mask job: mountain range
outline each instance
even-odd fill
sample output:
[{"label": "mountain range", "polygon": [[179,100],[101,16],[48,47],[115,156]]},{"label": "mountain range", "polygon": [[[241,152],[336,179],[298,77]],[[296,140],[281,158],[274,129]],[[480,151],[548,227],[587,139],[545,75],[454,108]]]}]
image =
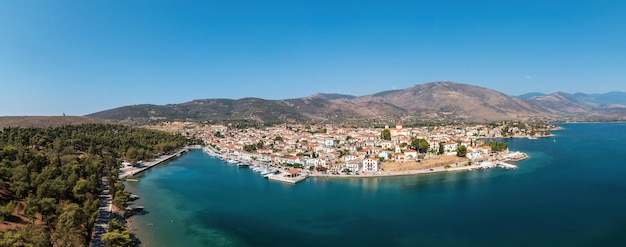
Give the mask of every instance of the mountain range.
[{"label": "mountain range", "polygon": [[[626,105],[626,92],[621,92],[615,91],[607,93],[599,94],[588,94],[579,92],[577,93],[571,94],[559,92],[558,93],[566,95],[584,103],[590,104],[596,106],[617,104]],[[517,96],[518,98],[523,99],[531,99],[535,97],[541,97],[548,96],[548,94],[541,93],[537,92],[529,93]]]},{"label": "mountain range", "polygon": [[144,123],[164,121],[200,121],[245,120],[263,123],[346,122],[359,122],[380,119],[409,119],[425,121],[433,121],[490,122],[508,120],[583,121],[595,121],[626,120],[626,93],[618,92],[603,94],[570,94],[559,92],[551,94],[532,93],[514,97],[487,88],[445,81],[420,84],[405,89],[386,91],[363,96],[357,96],[338,94],[315,94],[308,97],[280,100],[269,100],[257,98],[229,99],[201,99],[179,104],[155,105],[150,104],[126,106],[87,115],[89,117],[131,123]]}]

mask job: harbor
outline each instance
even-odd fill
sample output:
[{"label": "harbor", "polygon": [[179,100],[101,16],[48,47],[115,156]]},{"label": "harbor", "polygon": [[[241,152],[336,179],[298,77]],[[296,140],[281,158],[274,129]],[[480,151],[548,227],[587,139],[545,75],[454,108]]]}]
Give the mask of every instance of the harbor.
[{"label": "harbor", "polygon": [[[518,166],[505,162],[506,161],[517,161],[529,158],[525,153],[515,152],[502,157],[495,162],[485,161],[473,165],[469,164],[452,167],[450,166],[441,166],[429,168],[403,171],[381,171],[373,173],[334,173],[315,171],[286,167],[266,162],[251,160],[245,160],[234,155],[225,155],[211,146],[200,147],[196,146],[192,147],[186,147],[174,153],[168,155],[164,155],[154,160],[142,163],[141,166],[137,167],[127,165],[120,169],[120,178],[127,179],[159,164],[177,157],[191,149],[201,149],[206,153],[212,156],[219,158],[228,165],[235,165],[240,168],[247,168],[271,181],[295,184],[304,181],[310,177],[337,178],[368,178],[417,175],[437,173],[479,170],[495,168],[497,167],[507,169],[518,169]],[[130,179],[132,182],[137,180]]]},{"label": "harbor", "polygon": [[399,171],[386,171],[370,172],[352,173],[319,171],[303,169],[297,169],[260,161],[250,160],[243,159],[231,154],[225,155],[211,146],[207,146],[202,149],[208,154],[221,159],[226,163],[236,165],[241,168],[248,168],[271,181],[275,181],[294,184],[305,180],[310,177],[327,178],[371,178],[401,176],[411,176],[427,174],[464,171],[481,170],[495,168],[514,169],[518,169],[518,166],[506,162],[517,162],[528,158],[527,154],[520,152],[514,152],[508,153],[492,161],[485,160],[478,163],[472,164],[469,162],[465,164],[442,165],[428,168]]},{"label": "harbor", "polygon": [[157,165],[162,163],[173,159],[180,156],[184,153],[189,151],[191,149],[200,149],[200,146],[188,146],[181,149],[173,153],[163,155],[155,159],[143,162],[138,162],[134,165],[129,163],[123,163],[119,170],[120,170],[119,177],[121,179],[126,179],[133,176],[141,173]]},{"label": "harbor", "polygon": [[247,160],[231,155],[224,155],[212,146],[205,146],[203,149],[204,152],[212,156],[220,158],[224,163],[235,165],[240,168],[248,168],[271,181],[275,181],[294,184],[306,180],[309,174],[305,174],[301,169],[290,168],[279,166],[266,162],[251,160]]},{"label": "harbor", "polygon": [[[397,122],[394,128],[387,126],[382,130],[375,128],[342,128],[324,129],[320,132],[310,131],[295,131],[291,128],[282,126],[262,129],[247,128],[244,132],[224,126],[212,126],[208,129],[198,129],[198,133],[208,146],[202,148],[207,154],[219,158],[225,163],[250,168],[256,171],[261,170],[261,175],[267,178],[278,175],[276,180],[300,182],[308,177],[349,178],[364,178],[394,176],[400,176],[493,168],[516,169],[515,163],[529,157],[524,152],[510,151],[506,142],[483,140],[487,135],[482,126],[468,126],[464,128],[454,129],[447,127],[437,129],[421,128],[404,128],[401,122]],[[292,168],[299,169],[304,178],[293,179],[292,175],[283,173]],[[381,132],[389,133],[385,139],[380,136]],[[508,164],[498,164],[504,161]],[[269,170],[279,170],[274,173]]]},{"label": "harbor", "polygon": [[[610,124],[606,124],[585,132],[583,126],[561,135],[557,146],[551,139],[530,140],[521,138],[508,140],[517,149],[531,157],[521,162],[491,160],[496,165],[504,163],[519,166],[517,170],[498,167],[478,168],[481,162],[473,161],[471,166],[452,164],[450,168],[436,167],[420,170],[418,175],[402,175],[402,171],[395,173],[399,176],[360,175],[356,176],[327,174],[328,178],[310,176],[305,180],[296,184],[266,179],[261,174],[264,167],[238,167],[201,152],[193,151],[145,173],[139,181],[126,183],[128,190],[142,197],[140,201],[149,213],[137,215],[132,218],[134,230],[144,246],[288,246],[305,241],[326,246],[485,246],[527,245],[532,246],[562,246],[565,238],[580,242],[595,243],[606,236],[612,238],[602,246],[618,246],[624,238],[622,233],[611,231],[622,222],[615,216],[626,203],[620,200],[599,205],[597,201],[619,198],[621,191],[607,189],[603,183],[581,188],[580,181],[590,182],[607,180],[616,185],[625,185],[620,176],[626,170],[615,153],[618,149],[608,149],[600,143],[594,144],[594,153],[608,158],[598,161],[595,156],[588,156],[577,151],[587,146],[578,141],[596,135]],[[594,226],[589,226],[590,218],[581,216],[590,215],[603,228],[601,236],[583,234],[599,230]],[[578,230],[562,229],[562,222],[572,223]],[[511,222],[518,224],[525,234],[519,234],[519,229],[511,230]],[[441,238],[441,229],[451,229],[444,232],[456,238]],[[547,211],[553,220],[544,222]],[[607,128],[617,134],[620,128]],[[287,171],[274,165],[273,170]],[[603,172],[589,173],[593,168]],[[375,229],[375,234],[369,234],[369,229]],[[602,210],[588,210],[600,206]]]}]

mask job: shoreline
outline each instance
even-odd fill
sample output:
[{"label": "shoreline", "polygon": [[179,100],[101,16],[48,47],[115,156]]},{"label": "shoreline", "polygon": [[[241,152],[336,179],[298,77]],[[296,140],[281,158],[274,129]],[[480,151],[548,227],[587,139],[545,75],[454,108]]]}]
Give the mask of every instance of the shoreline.
[{"label": "shoreline", "polygon": [[[500,227],[484,230],[485,225],[503,226],[516,221],[533,236],[542,240],[548,245],[562,242],[559,224],[572,221],[586,233],[598,230],[588,224],[588,217],[576,217],[586,213],[602,219],[599,223],[611,238],[611,244],[618,245],[622,236],[609,230],[621,220],[612,218],[622,205],[609,205],[599,211],[590,211],[593,201],[579,205],[582,200],[575,195],[592,193],[603,200],[620,197],[620,191],[606,190],[606,186],[595,186],[581,192],[577,181],[588,179],[591,174],[594,181],[610,180],[619,184],[625,182],[615,180],[615,175],[626,170],[620,163],[620,157],[603,147],[601,142],[594,142],[593,150],[579,140],[591,140],[603,126],[589,126],[573,128],[566,133],[557,133],[557,144],[548,139],[511,141],[511,150],[527,153],[529,157],[525,160],[507,163],[518,165],[518,170],[509,171],[504,169],[457,172],[455,167],[442,173],[386,178],[362,179],[345,177],[327,178],[314,178],[295,185],[263,181],[258,172],[238,167],[193,150],[181,157],[136,177],[142,184],[129,182],[127,188],[143,197],[137,203],[146,205],[147,215],[138,214],[129,220],[128,228],[143,242],[138,246],[169,245],[193,246],[203,242],[215,245],[261,245],[282,242],[286,247],[294,243],[321,242],[331,246],[352,245],[374,246],[389,243],[385,239],[398,240],[407,245],[418,245],[426,242],[453,245],[463,245],[470,241],[479,245],[500,245],[506,241],[532,245],[534,241],[516,231]],[[434,228],[449,229],[455,236],[443,239],[438,235],[426,234],[409,238],[402,238],[430,231]],[[556,219],[545,224],[555,231],[546,233],[544,228],[537,229],[536,223],[544,219],[546,210]],[[363,229],[380,228],[381,222],[386,226],[372,234],[338,239],[337,236],[347,236]],[[607,125],[602,137],[612,138],[623,127]],[[588,172],[597,166],[593,161],[600,155],[606,155],[601,160],[601,168],[609,172]],[[575,239],[580,242],[590,242],[598,239],[584,234]],[[182,172],[181,166],[188,166],[188,160],[198,164]],[[577,207],[562,212],[551,209],[566,208],[572,205]],[[569,197],[554,197],[555,193],[574,195]],[[283,229],[298,229],[296,235]],[[449,214],[445,221],[441,221],[441,214]],[[154,186],[167,181],[168,187]],[[555,183],[560,190],[541,189],[554,187]],[[367,221],[359,220],[366,212]],[[459,168],[469,168],[463,163],[459,163]],[[585,149],[593,154],[578,152]],[[216,175],[207,180],[206,174]],[[528,207],[529,203],[540,207]],[[552,179],[561,175],[563,179]],[[167,194],[178,194],[174,198]],[[453,210],[460,207],[467,210]]]},{"label": "shoreline", "polygon": [[[416,170],[385,172],[373,173],[371,174],[363,173],[359,175],[342,175],[323,174],[320,172],[311,172],[307,170],[301,169],[302,173],[309,177],[315,178],[332,179],[350,179],[357,178],[361,179],[378,178],[406,176],[415,176],[427,174],[481,170],[484,170],[497,167],[502,167],[500,163],[504,163],[505,169],[517,169],[516,165],[507,164],[505,160],[498,160],[493,162],[487,162],[488,165],[483,164],[465,165],[445,168],[451,164]],[[213,150],[213,152],[207,152],[207,146],[203,148],[193,147],[185,147],[172,154],[162,156],[152,161],[148,167],[136,168],[132,174],[123,178],[133,177],[131,175],[136,175],[157,165],[163,163],[181,155],[192,149],[200,149],[206,154],[213,157],[219,158],[222,162],[227,163],[226,158]],[[146,229],[147,226],[140,227],[133,218],[134,214],[124,218],[123,224],[131,235],[138,246],[141,246],[141,237],[142,229]],[[516,159],[511,159],[506,161],[517,162],[529,158],[528,154],[519,152],[523,155]],[[123,179],[127,182],[132,180]],[[137,201],[131,203],[135,205]],[[284,169],[283,165],[279,167]]]},{"label": "shoreline", "polygon": [[[497,159],[492,162],[487,162],[491,165],[483,165],[479,164],[460,166],[456,165],[452,167],[454,163],[450,164],[445,164],[434,167],[415,170],[397,171],[381,171],[374,173],[360,173],[359,175],[343,174],[335,175],[328,173],[325,174],[318,171],[312,171],[304,169],[299,169],[301,173],[309,177],[320,178],[342,179],[347,178],[377,178],[403,176],[415,176],[423,174],[429,174],[450,172],[467,171],[486,169],[496,167],[504,167],[507,169],[517,169],[516,165],[509,164],[505,162],[516,162],[530,158],[527,154],[522,152],[517,151],[513,153],[519,154],[519,157],[514,157],[501,159]],[[218,158],[223,162],[227,163],[226,156],[221,154],[209,146],[202,149],[204,153],[210,156]],[[277,169],[281,170],[288,167],[278,165]],[[467,160],[465,164],[470,163]],[[264,165],[273,165],[268,163]],[[504,162],[504,166],[500,164]],[[234,158],[229,156],[228,156],[228,158]],[[446,166],[450,166],[447,169]]]},{"label": "shoreline", "polygon": [[475,139],[528,139],[533,140],[545,138],[556,137],[556,135],[554,134],[549,134],[551,135],[535,136],[534,137],[528,136],[517,136],[499,137],[478,137]]},{"label": "shoreline", "polygon": [[[495,162],[490,162],[489,161],[490,165],[468,165],[453,167],[445,168],[450,165],[437,166],[432,168],[428,168],[416,170],[396,171],[386,172],[382,171],[382,172],[368,174],[368,173],[357,175],[347,175],[343,174],[337,175],[328,174],[312,173],[307,173],[308,177],[325,178],[339,178],[337,179],[346,178],[382,178],[386,177],[409,176],[415,176],[425,174],[430,174],[451,172],[468,171],[488,169],[496,167],[503,167],[506,169],[518,169],[517,165],[508,164],[503,161],[497,161]],[[529,158],[526,154],[526,158],[520,159],[512,162],[520,161]],[[501,165],[502,162],[506,165]]]},{"label": "shoreline", "polygon": [[308,173],[309,177],[320,178],[335,178],[339,179],[346,178],[383,178],[388,177],[411,176],[415,176],[425,174],[431,174],[451,172],[466,171],[470,171],[474,170],[485,169],[479,165],[471,165],[469,166],[453,167],[449,168],[445,168],[445,166],[439,166],[427,169],[413,170],[402,171],[384,172],[375,173],[369,174],[351,175],[347,175],[339,174],[341,175],[323,174],[309,174]]},{"label": "shoreline", "polygon": [[[194,146],[186,146],[181,148],[174,153],[173,154],[163,155],[151,161],[142,163],[145,166],[139,167],[129,167],[124,173],[120,168],[120,174],[117,178],[125,182],[134,181],[138,180],[130,180],[128,179],[149,169],[155,166],[165,162],[170,161],[174,158],[186,153],[190,150],[198,149],[202,149],[202,147]],[[127,216],[121,215],[122,220],[123,220],[122,224],[131,235],[131,237],[137,246],[141,246],[141,238],[139,238],[140,227],[137,226],[132,218],[136,215],[132,214]],[[136,204],[135,201],[129,203],[129,207],[132,204]]]},{"label": "shoreline", "polygon": [[140,167],[133,166],[120,168],[120,173],[118,176],[119,179],[124,180],[127,178],[132,177],[145,171],[155,166],[170,160],[176,157],[178,157],[192,149],[200,149],[202,148],[185,146],[185,147],[181,148],[175,152],[171,154],[167,154],[159,157],[150,161],[142,162]]}]

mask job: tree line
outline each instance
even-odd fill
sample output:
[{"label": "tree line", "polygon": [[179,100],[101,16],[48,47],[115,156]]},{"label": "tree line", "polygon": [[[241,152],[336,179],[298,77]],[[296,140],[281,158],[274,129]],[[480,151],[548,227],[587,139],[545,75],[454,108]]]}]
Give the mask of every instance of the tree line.
[{"label": "tree line", "polygon": [[91,233],[98,211],[98,196],[101,192],[101,178],[106,177],[109,181],[114,198],[120,206],[125,204],[124,198],[114,197],[128,197],[128,192],[123,191],[123,185],[117,180],[118,170],[122,160],[134,161],[151,158],[161,153],[174,151],[189,142],[188,138],[160,131],[110,124],[86,124],[84,125],[71,125],[54,128],[6,128],[0,132],[0,201],[0,218],[2,222],[15,220],[16,215],[26,217],[29,221],[27,226],[17,230],[0,233],[0,246],[84,246],[88,244]]}]

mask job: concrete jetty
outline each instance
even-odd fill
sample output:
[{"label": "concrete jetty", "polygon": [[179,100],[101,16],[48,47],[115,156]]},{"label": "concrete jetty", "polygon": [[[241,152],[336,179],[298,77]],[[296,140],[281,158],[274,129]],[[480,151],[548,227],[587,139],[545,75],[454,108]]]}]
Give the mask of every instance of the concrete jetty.
[{"label": "concrete jetty", "polygon": [[290,177],[282,176],[282,174],[276,174],[278,175],[269,176],[268,179],[270,180],[288,183],[292,183],[294,184],[303,181],[307,178],[306,176],[294,177]]},{"label": "concrete jetty", "polygon": [[500,167],[502,167],[508,169],[518,169],[518,166],[501,161],[496,164]]},{"label": "concrete jetty", "polygon": [[305,179],[309,176],[305,174],[301,174],[301,171],[297,169],[292,169],[290,170],[279,174],[273,175],[268,177],[269,180],[284,182],[288,183],[292,183],[294,184],[305,180]]},{"label": "concrete jetty", "polygon": [[181,155],[186,152],[191,148],[185,147],[176,152],[171,154],[161,156],[153,160],[141,163],[138,167],[134,166],[120,168],[119,179],[124,179],[133,176],[151,168],[159,164],[172,159]]}]

